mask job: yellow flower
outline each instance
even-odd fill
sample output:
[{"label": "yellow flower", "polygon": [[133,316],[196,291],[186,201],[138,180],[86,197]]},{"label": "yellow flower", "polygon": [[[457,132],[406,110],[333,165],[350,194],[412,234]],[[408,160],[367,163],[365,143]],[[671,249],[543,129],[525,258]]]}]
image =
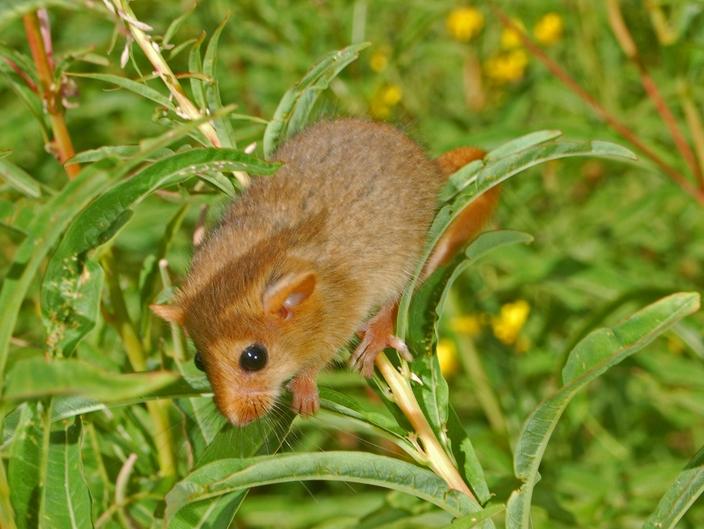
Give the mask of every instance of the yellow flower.
[{"label": "yellow flower", "polygon": [[396,106],[402,99],[403,95],[401,87],[395,84],[389,84],[378,89],[374,95],[370,104],[370,113],[373,118],[378,119],[387,119],[391,114],[392,107]]},{"label": "yellow flower", "polygon": [[386,69],[388,65],[389,59],[387,51],[383,49],[378,49],[373,52],[370,58],[370,66],[372,70],[378,73]]},{"label": "yellow flower", "polygon": [[439,340],[436,349],[441,372],[443,376],[447,377],[451,376],[457,372],[459,368],[459,364],[457,355],[457,351],[454,341],[444,338]]},{"label": "yellow flower", "polygon": [[489,59],[485,66],[487,76],[492,80],[500,84],[503,84],[520,80],[524,75],[528,60],[528,54],[522,49],[515,49],[510,51],[499,54]]},{"label": "yellow flower", "polygon": [[530,310],[529,304],[524,300],[518,300],[514,302],[506,304],[501,307],[500,314],[492,319],[492,328],[495,335],[503,344],[510,345],[515,343],[519,333],[527,320]]},{"label": "yellow flower", "polygon": [[501,48],[508,50],[521,47],[523,45],[520,37],[521,33],[525,31],[525,26],[519,19],[512,19],[513,24],[519,28],[519,30],[517,30],[512,27],[503,29],[500,39]]},{"label": "yellow flower", "polygon": [[543,16],[535,25],[533,29],[533,34],[538,42],[544,45],[551,45],[558,41],[562,36],[564,26],[563,21],[559,14],[552,12]]},{"label": "yellow flower", "polygon": [[451,10],[446,20],[446,26],[449,33],[454,39],[463,42],[468,42],[482,30],[484,23],[484,16],[480,11],[472,7],[462,7]]},{"label": "yellow flower", "polygon": [[390,84],[383,88],[381,92],[381,99],[386,105],[390,106],[394,106],[400,102],[403,95],[402,90],[400,86],[394,84]]},{"label": "yellow flower", "polygon": [[466,315],[462,316],[457,316],[452,318],[450,322],[450,327],[453,332],[460,334],[465,334],[475,338],[480,333],[481,327],[481,323],[480,318],[476,315]]}]

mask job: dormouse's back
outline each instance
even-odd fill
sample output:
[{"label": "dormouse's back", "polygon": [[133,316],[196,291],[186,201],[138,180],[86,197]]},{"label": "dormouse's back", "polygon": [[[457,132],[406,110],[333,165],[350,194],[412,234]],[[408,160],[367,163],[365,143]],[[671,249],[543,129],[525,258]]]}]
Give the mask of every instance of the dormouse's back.
[{"label": "dormouse's back", "polygon": [[414,141],[390,125],[358,119],[349,118],[320,122],[310,126],[281,146],[273,158],[284,164],[274,176],[258,179],[242,197],[234,202],[219,228],[196,256],[193,265],[210,275],[218,265],[213,261],[228,254],[230,260],[243,254],[263,240],[280,238],[278,234],[304,232],[302,239],[290,241],[299,257],[314,260],[346,260],[355,272],[382,278],[406,274],[419,254],[435,210],[438,192],[443,179],[437,166]]},{"label": "dormouse's back", "polygon": [[[435,199],[441,178],[435,164],[428,159],[422,149],[404,133],[387,124],[358,119],[349,118],[332,121],[321,121],[309,127],[284,144],[275,155],[275,159],[285,164],[276,176],[283,179],[293,178],[300,186],[317,189],[316,195],[327,204],[335,203],[349,210],[362,202],[369,206],[375,207],[374,201],[395,197],[398,202],[408,204],[417,202],[420,197]],[[385,209],[391,204],[382,204]]]}]

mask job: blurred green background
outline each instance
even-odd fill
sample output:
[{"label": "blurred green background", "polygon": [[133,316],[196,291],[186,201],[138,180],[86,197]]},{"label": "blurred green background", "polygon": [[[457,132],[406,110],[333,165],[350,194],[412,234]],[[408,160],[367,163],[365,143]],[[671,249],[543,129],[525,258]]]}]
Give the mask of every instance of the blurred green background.
[{"label": "blurred green background", "polygon": [[[675,290],[702,290],[704,247],[703,207],[644,157],[632,164],[580,159],[550,163],[516,177],[506,184],[492,226],[529,232],[536,238],[531,246],[511,246],[469,270],[455,290],[443,321],[440,351],[453,403],[470,432],[492,490],[503,500],[514,487],[510,450],[528,413],[557,388],[564,357],[578,339],[597,326],[613,323],[649,302]],[[229,15],[218,50],[218,78],[224,102],[238,104],[236,112],[269,120],[282,94],[323,54],[354,42],[369,41],[372,45],[334,81],[319,107],[320,116],[353,115],[389,120],[408,132],[434,155],[463,144],[489,149],[534,130],[559,129],[570,139],[603,139],[631,147],[533,56],[484,3],[368,0],[244,1],[161,2],[140,0],[131,4],[138,17],[162,36],[173,20],[192,8],[164,52],[175,73],[187,72],[188,45],[204,31],[210,34]],[[615,367],[573,400],[548,449],[535,495],[534,527],[639,528],[677,473],[704,443],[704,346],[701,315],[694,316],[636,356]],[[598,101],[673,167],[688,171],[662,121],[610,29],[605,4],[585,0],[496,2]],[[697,140],[683,110],[690,103],[701,118],[704,107],[704,1],[622,1],[623,12],[648,70],[693,145]],[[427,505],[356,485],[316,483],[255,489],[242,507],[235,527],[366,527],[359,519],[376,510],[405,509],[419,514],[417,527],[433,526]],[[75,89],[67,97],[66,119],[77,152],[102,146],[134,144],[167,129],[153,103],[95,80],[74,77]],[[151,73],[139,50],[123,71],[119,64],[125,40],[99,3],[77,9],[50,7],[55,55],[72,72],[102,72],[138,78]],[[45,148],[41,127],[8,84],[0,80],[0,149],[12,151],[9,158],[50,188],[61,188],[66,175]],[[155,195],[136,208],[135,217],[113,247],[123,289],[134,293],[143,261],[163,235],[165,223],[180,205]],[[386,453],[395,449],[326,412],[297,424],[287,443],[292,450],[359,448]],[[32,203],[4,185],[0,190],[0,262],[5,272],[12,259],[18,235],[6,226],[22,227],[32,218]],[[23,308],[10,361],[41,350],[44,337],[38,314],[37,287]],[[124,365],[124,355],[114,330],[103,324],[79,347],[79,354],[114,370]],[[198,208],[192,207],[168,257],[177,283],[187,268]],[[321,382],[368,398],[364,380],[340,368],[323,375]],[[0,25],[0,41],[4,47],[28,53],[21,20],[8,18]],[[247,120],[233,121],[240,147],[256,141],[259,154],[264,125]],[[677,527],[704,527],[704,506],[699,502]],[[193,203],[210,202],[213,222],[226,202],[220,195],[193,198]],[[158,78],[149,85],[166,94]]]}]

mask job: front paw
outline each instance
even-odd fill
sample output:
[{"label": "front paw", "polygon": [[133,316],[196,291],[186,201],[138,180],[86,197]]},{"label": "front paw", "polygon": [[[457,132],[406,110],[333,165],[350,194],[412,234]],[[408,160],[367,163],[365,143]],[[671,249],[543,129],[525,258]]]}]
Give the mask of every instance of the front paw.
[{"label": "front paw", "polygon": [[292,398],[291,407],[294,412],[299,414],[308,416],[317,413],[320,406],[318,389],[315,380],[307,377],[296,377],[290,382],[289,387],[292,393]]}]

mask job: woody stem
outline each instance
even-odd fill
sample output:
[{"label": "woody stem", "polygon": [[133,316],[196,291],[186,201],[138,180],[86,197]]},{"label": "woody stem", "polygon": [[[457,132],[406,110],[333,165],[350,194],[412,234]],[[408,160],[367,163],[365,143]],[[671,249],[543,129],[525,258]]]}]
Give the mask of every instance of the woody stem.
[{"label": "woody stem", "polygon": [[685,191],[697,200],[700,204],[704,205],[704,193],[691,184],[680,172],[665,161],[645,143],[630,129],[607,110],[555,61],[551,58],[517,25],[512,21],[500,7],[492,2],[491,7],[504,26],[517,33],[526,49],[535,57],[558,79],[568,88],[585,102],[597,115],[601,119],[654,163]]},{"label": "woody stem", "polygon": [[609,22],[620,46],[626,56],[637,68],[644,90],[653,103],[658,113],[668,129],[675,145],[680,154],[687,164],[698,183],[700,188],[704,188],[704,177],[695,155],[680,129],[675,118],[647,69],[622,15],[619,0],[607,0],[606,3]]},{"label": "woody stem", "polygon": [[451,488],[459,491],[476,500],[469,488],[462,478],[454,464],[441,445],[421,409],[411,388],[409,380],[399,373],[383,352],[376,357],[375,364],[379,370],[389,387],[396,403],[414,428],[432,470],[446,482]]},{"label": "woody stem", "polygon": [[57,155],[60,162],[65,165],[65,169],[70,179],[74,178],[80,171],[80,166],[76,164],[65,164],[75,153],[71,138],[64,118],[64,114],[60,99],[61,85],[54,81],[53,68],[40,29],[39,18],[36,12],[30,12],[23,16],[23,20],[27,39],[40,81],[40,94],[42,98],[51,123]]}]

